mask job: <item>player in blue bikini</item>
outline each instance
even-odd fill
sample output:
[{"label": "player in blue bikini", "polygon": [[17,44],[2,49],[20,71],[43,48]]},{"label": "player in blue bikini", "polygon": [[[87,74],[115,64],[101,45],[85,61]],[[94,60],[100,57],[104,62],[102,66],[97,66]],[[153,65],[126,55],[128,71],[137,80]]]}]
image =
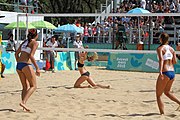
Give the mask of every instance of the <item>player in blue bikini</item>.
[{"label": "player in blue bikini", "polygon": [[160,39],[161,45],[157,48],[157,52],[159,60],[159,75],[157,79],[156,88],[156,92],[157,102],[161,116],[162,115],[164,114],[164,105],[161,99],[161,97],[163,93],[169,98],[173,101],[180,105],[180,102],[170,91],[175,78],[174,63],[175,65],[177,61],[176,59],[176,55],[174,49],[170,46],[168,44],[169,39],[169,35],[167,33],[163,33],[160,35]]},{"label": "player in blue bikini", "polygon": [[[30,112],[30,110],[26,105],[26,103],[29,98],[36,89],[37,88],[36,81],[36,75],[39,76],[40,76],[40,70],[35,60],[34,55],[36,50],[38,46],[38,44],[36,40],[38,36],[37,34],[37,30],[33,29],[29,30],[28,36],[27,40],[26,40],[22,43],[18,49],[15,54],[16,62],[17,60],[17,65],[16,70],[19,76],[22,86],[22,95],[21,93],[22,100],[20,104],[19,104],[22,108],[23,106],[23,110]],[[35,66],[36,70],[36,73],[35,73],[31,64],[31,63]]]}]

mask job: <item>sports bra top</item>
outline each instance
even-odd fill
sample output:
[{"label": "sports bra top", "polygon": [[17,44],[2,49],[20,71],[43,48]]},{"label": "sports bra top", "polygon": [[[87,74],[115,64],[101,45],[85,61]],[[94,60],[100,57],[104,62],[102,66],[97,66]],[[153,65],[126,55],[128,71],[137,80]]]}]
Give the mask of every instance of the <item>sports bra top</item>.
[{"label": "sports bra top", "polygon": [[79,67],[83,67],[84,65],[85,64],[81,64],[78,60],[77,66]]},{"label": "sports bra top", "polygon": [[28,40],[27,40],[22,44],[21,49],[21,51],[23,51],[27,53],[30,53],[31,52],[31,48],[27,46],[28,42]]},{"label": "sports bra top", "polygon": [[165,45],[165,49],[166,51],[164,55],[163,56],[163,60],[166,60],[174,58],[173,57],[172,53],[170,51],[170,46],[169,45]]}]

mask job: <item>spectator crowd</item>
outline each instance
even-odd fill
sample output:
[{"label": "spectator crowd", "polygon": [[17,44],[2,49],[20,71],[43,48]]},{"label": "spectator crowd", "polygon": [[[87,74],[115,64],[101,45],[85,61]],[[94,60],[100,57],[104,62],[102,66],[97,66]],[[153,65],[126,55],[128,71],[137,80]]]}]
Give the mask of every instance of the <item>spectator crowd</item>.
[{"label": "spectator crowd", "polygon": [[[152,17],[152,21],[150,22],[150,17],[147,17],[139,16],[139,23],[138,21],[138,17],[131,17],[119,16],[113,17],[109,16],[99,22],[87,23],[82,22],[80,18],[76,20],[75,20],[74,24],[79,27],[83,28],[84,32],[85,33],[81,34],[81,38],[83,41],[83,43],[111,43],[114,38],[121,43],[123,42],[136,43],[139,41],[139,33],[140,33],[140,40],[145,43],[149,42],[148,41],[149,31],[150,24],[151,22],[154,32],[154,37],[156,37],[162,32],[163,32],[166,25],[171,24],[175,24],[175,20],[173,16],[162,16]],[[111,13],[126,13],[130,10],[134,8],[140,7],[145,9],[151,12],[152,13],[179,13],[180,11],[180,4],[179,0],[157,0],[153,1],[147,0],[124,0],[116,9],[112,9]],[[140,32],[139,32],[138,25],[140,26]],[[123,37],[118,37],[118,36],[122,36]]]}]

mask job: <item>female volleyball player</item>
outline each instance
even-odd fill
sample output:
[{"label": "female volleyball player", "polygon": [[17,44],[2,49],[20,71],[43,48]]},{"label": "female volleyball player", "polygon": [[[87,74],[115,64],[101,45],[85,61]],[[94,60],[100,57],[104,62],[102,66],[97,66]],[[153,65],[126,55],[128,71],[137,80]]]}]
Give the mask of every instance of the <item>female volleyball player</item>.
[{"label": "female volleyball player", "polygon": [[[38,46],[38,44],[36,40],[38,36],[37,34],[37,30],[33,29],[30,29],[27,38],[20,46],[16,52],[15,55],[17,63],[16,70],[19,76],[22,86],[22,95],[21,93],[22,100],[20,104],[19,105],[24,108],[22,109],[29,112],[30,110],[26,105],[26,103],[29,98],[36,89],[36,75],[39,76],[40,76],[40,70],[35,60],[34,55],[36,50]],[[36,69],[36,73],[35,73],[31,64],[32,63]]]},{"label": "female volleyball player", "polygon": [[[96,52],[89,53],[85,52],[81,52],[79,55],[79,59],[77,64],[78,68],[79,71],[81,75],[77,80],[74,85],[75,88],[92,88],[90,87],[97,88],[110,88],[110,86],[106,86],[98,84],[95,83],[90,75],[90,74],[86,69],[84,66],[84,62],[85,60],[92,61],[98,58],[98,56]],[[85,86],[80,85],[85,81],[86,81],[91,85]]]},{"label": "female volleyball player", "polygon": [[169,98],[173,101],[180,105],[180,102],[170,91],[175,78],[174,66],[173,65],[177,62],[176,59],[176,55],[174,49],[170,46],[168,45],[169,35],[166,33],[162,33],[160,36],[160,40],[161,44],[157,49],[158,59],[159,57],[159,75],[157,79],[156,88],[156,92],[157,102],[159,109],[161,115],[164,114],[164,105],[161,99],[161,97],[163,93]]}]

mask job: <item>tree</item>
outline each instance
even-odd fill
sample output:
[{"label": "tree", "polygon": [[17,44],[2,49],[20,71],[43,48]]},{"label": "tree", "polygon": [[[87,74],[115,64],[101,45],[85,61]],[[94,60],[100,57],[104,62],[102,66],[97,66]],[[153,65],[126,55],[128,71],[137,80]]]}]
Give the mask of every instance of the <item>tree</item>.
[{"label": "tree", "polygon": [[41,12],[44,13],[94,13],[96,9],[100,9],[100,4],[105,4],[106,0],[39,0],[40,6],[42,6]]},{"label": "tree", "polygon": [[[100,10],[100,4],[105,4],[106,0],[38,0],[38,2],[37,3],[38,9],[38,13],[95,13],[95,10]],[[65,18],[53,18],[53,23],[59,22],[59,21],[64,23],[66,22],[71,23],[72,21],[73,23],[72,18],[63,17]],[[4,5],[2,7],[1,5],[1,10],[10,11],[14,10],[12,8],[14,7],[10,6]],[[0,3],[5,3],[12,4],[14,3],[14,0],[0,0]],[[51,22],[51,18],[46,18],[47,19]],[[37,1],[37,0],[32,0],[32,4],[35,1]],[[93,17],[89,18],[87,19],[89,20]],[[15,0],[16,3],[18,1],[16,0]]]},{"label": "tree", "polygon": [[[95,9],[96,10],[100,9],[100,4],[105,4],[106,0],[39,0],[40,5],[39,5],[40,7],[39,12],[44,13],[95,13]],[[60,18],[60,20],[57,18],[55,22],[57,22],[57,21],[61,23],[69,23],[73,22],[71,18],[63,17],[65,18]],[[89,18],[88,20],[90,20]]]}]

